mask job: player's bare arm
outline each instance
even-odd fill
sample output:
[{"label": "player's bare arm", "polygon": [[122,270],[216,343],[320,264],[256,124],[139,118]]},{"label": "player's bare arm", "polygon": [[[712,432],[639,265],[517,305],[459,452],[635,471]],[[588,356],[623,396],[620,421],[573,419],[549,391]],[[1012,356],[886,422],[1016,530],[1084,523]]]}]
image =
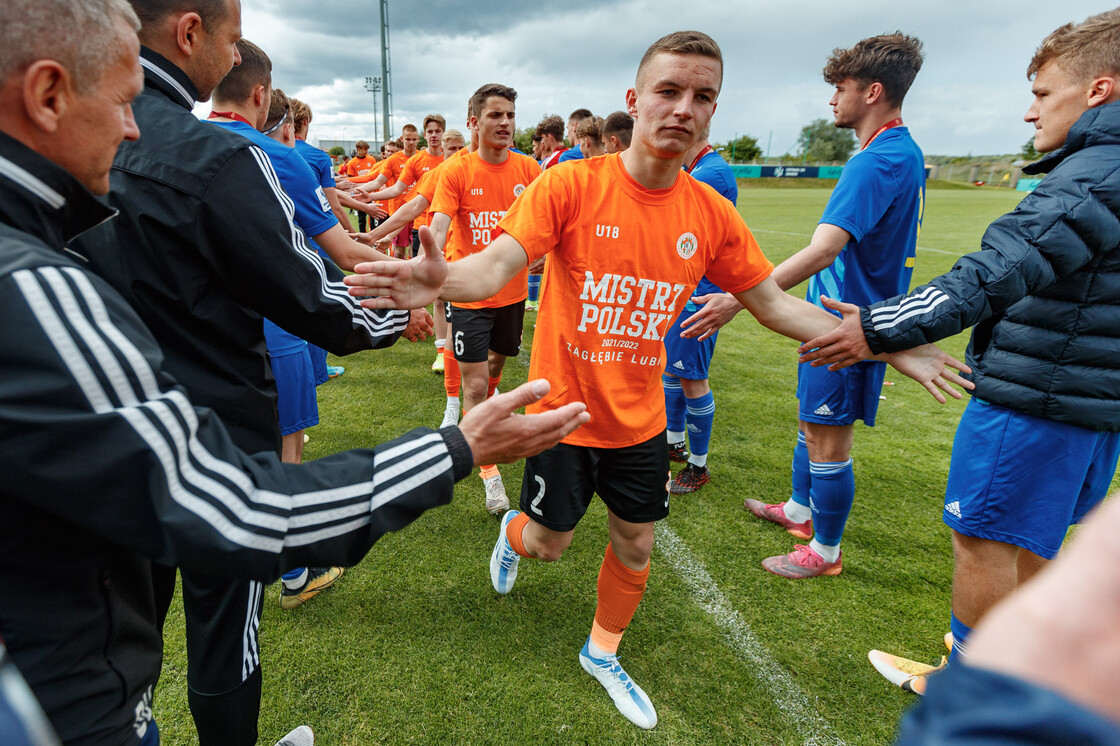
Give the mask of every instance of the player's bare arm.
[{"label": "player's bare arm", "polygon": [[836,371],[873,356],[863,331],[860,310],[858,306],[822,296],[821,300],[826,307],[842,314],[843,320],[841,324],[827,334],[819,336],[803,344],[798,350],[800,355],[799,362],[810,362],[816,368],[827,364],[830,370]]},{"label": "player's bare arm", "polygon": [[368,246],[353,240],[341,225],[337,224],[326,231],[313,237],[314,241],[329,255],[334,263],[343,270],[352,271],[358,263],[394,259]]},{"label": "player's bare arm", "polygon": [[827,223],[821,223],[815,229],[809,245],[788,258],[775,268],[772,277],[782,290],[788,290],[807,280],[818,272],[830,266],[843,249],[851,240],[852,236],[848,231]]},{"label": "player's bare arm", "polygon": [[458,426],[471,449],[475,465],[512,462],[535,455],[551,447],[591,419],[583,402],[573,402],[541,414],[525,415],[516,414],[516,410],[541,399],[548,393],[550,386],[548,380],[538,379],[524,384],[508,393],[498,394],[475,406],[464,418]]},{"label": "player's bare arm", "polygon": [[446,243],[452,220],[450,216],[439,212],[435,212],[432,217],[430,224],[433,239],[436,247],[440,252],[444,252],[446,248]]},{"label": "player's bare arm", "polygon": [[355,185],[358,191],[363,192],[374,192],[380,190],[388,181],[388,177],[384,174],[380,174],[374,179],[367,183]]},{"label": "player's bare arm", "polygon": [[384,222],[371,231],[357,235],[356,239],[367,245],[371,246],[395,235],[404,227],[420,216],[426,211],[430,204],[427,199],[422,196],[417,196],[406,203]]},{"label": "player's bare arm", "polygon": [[[851,234],[839,227],[822,222],[815,230],[810,244],[777,266],[771,276],[781,290],[788,290],[803,282],[831,264],[851,239]],[[681,323],[682,337],[706,339],[732,320],[744,308],[730,293],[697,296],[692,302],[705,305]]]},{"label": "player's bare arm", "polygon": [[392,199],[400,196],[405,193],[408,185],[399,179],[394,185],[386,188],[375,191],[363,189],[361,191],[369,193],[369,199],[380,201]]},{"label": "player's bare arm", "polygon": [[350,225],[348,216],[340,202],[338,190],[333,188],[324,188],[324,193],[331,207],[332,212],[345,230]]},{"label": "player's bare arm", "polygon": [[[448,301],[467,302],[489,298],[500,290],[527,265],[527,256],[520,243],[507,234],[499,235],[485,250],[448,265],[436,240],[434,232],[423,225],[418,231],[422,250],[421,255],[407,262],[379,261],[357,265],[354,274],[343,279],[354,296],[366,296],[361,305],[371,308],[418,308],[426,306],[438,298]],[[442,214],[437,213],[432,223],[435,227]]]},{"label": "player's bare arm", "polygon": [[740,303],[765,327],[780,334],[802,342],[829,332],[841,323],[838,319],[820,308],[789,295],[780,289],[772,275],[748,290],[733,294],[736,300]]},{"label": "player's bare arm", "polygon": [[364,212],[377,219],[382,219],[388,215],[385,211],[372,204],[356,200],[352,196],[340,192],[338,196],[340,204],[346,207]]},{"label": "player's bare arm", "polygon": [[828,333],[807,341],[799,347],[799,362],[810,362],[815,367],[829,365],[829,370],[838,370],[865,359],[878,359],[887,362],[904,374],[918,381],[941,403],[945,401],[940,392],[944,391],[954,398],[962,398],[952,384],[970,390],[975,386],[948,367],[966,373],[971,373],[969,366],[953,358],[933,344],[922,345],[902,352],[873,355],[868,345],[863,331],[859,308],[852,304],[844,303],[822,296],[822,302],[826,307],[843,314],[843,322]]},{"label": "player's bare arm", "polygon": [[[764,326],[776,332],[800,341],[818,338],[840,326],[840,320],[818,307],[789,295],[780,289],[772,276],[753,287],[734,296]],[[881,355],[873,358],[887,362],[900,372],[917,381],[940,403],[945,403],[944,391],[954,398],[962,397],[952,384],[968,389],[973,385],[946,366],[970,373],[968,367],[933,345],[924,345],[904,352]]]}]

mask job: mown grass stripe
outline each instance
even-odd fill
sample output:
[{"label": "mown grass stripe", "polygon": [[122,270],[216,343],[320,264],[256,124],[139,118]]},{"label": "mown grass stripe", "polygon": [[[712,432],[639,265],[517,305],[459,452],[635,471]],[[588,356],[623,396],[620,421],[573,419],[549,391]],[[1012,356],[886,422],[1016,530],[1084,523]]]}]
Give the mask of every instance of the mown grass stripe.
[{"label": "mown grass stripe", "polygon": [[803,741],[808,746],[841,746],[845,743],[816,711],[804,693],[761,644],[739,612],[733,607],[711,577],[702,563],[695,557],[681,538],[663,521],[657,524],[656,547],[687,587],[698,606],[714,620],[722,632],[728,645],[741,660],[749,664],[748,671],[768,689],[775,705],[808,736]]}]

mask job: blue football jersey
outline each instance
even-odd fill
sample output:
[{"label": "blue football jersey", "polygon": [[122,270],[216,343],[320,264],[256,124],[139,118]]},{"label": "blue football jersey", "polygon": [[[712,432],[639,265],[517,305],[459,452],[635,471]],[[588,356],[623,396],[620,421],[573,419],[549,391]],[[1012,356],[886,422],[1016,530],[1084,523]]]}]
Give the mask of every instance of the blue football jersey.
[{"label": "blue football jersey", "polygon": [[[733,204],[737,204],[738,191],[737,182],[731,169],[723,157],[714,151],[704,155],[689,173],[694,178],[713,187],[716,191],[729,200]],[[698,284],[693,296],[699,296],[724,292],[705,276]],[[690,300],[686,302],[685,311],[694,312],[700,308]]]},{"label": "blue football jersey", "polygon": [[844,229],[853,237],[830,266],[817,273],[809,281],[806,300],[820,306],[820,295],[862,306],[908,292],[924,208],[925,186],[924,157],[904,126],[887,129],[847,162],[820,221]]}]

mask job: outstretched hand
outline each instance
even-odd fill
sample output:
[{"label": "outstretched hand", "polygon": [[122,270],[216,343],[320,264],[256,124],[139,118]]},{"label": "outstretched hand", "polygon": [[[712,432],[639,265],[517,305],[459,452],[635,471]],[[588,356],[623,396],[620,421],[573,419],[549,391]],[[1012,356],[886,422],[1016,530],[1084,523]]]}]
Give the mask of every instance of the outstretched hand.
[{"label": "outstretched hand", "polygon": [[557,444],[566,436],[591,419],[583,402],[573,402],[546,413],[527,415],[514,414],[516,410],[541,399],[549,392],[550,384],[546,379],[538,379],[522,385],[510,392],[495,395],[473,408],[458,425],[472,451],[475,465],[512,462],[535,455]]},{"label": "outstretched hand", "polygon": [[828,365],[830,371],[836,371],[873,356],[863,331],[859,306],[838,301],[822,295],[821,300],[825,308],[841,313],[843,318],[842,323],[832,331],[804,343],[798,348],[799,362],[811,362],[813,367]]},{"label": "outstretched hand", "polygon": [[940,403],[945,404],[946,400],[942,392],[948,393],[953,398],[960,399],[962,395],[952,384],[971,390],[975,388],[974,384],[960,376],[954,369],[966,373],[972,372],[970,367],[952,357],[933,344],[926,344],[908,350],[881,355],[879,359],[883,359],[900,372],[917,381]]},{"label": "outstretched hand", "polygon": [[423,308],[437,299],[448,272],[448,265],[428,226],[420,226],[419,231],[421,255],[409,261],[389,261],[385,260],[361,263],[355,266],[355,274],[344,277],[345,284],[349,286],[349,295],[366,298],[360,304],[368,308],[397,308],[408,309]]},{"label": "outstretched hand", "polygon": [[745,307],[732,295],[728,293],[720,293],[698,296],[691,299],[693,303],[704,304],[702,308],[681,322],[681,337],[688,338],[706,339],[714,334],[724,325],[731,321],[738,312]]}]

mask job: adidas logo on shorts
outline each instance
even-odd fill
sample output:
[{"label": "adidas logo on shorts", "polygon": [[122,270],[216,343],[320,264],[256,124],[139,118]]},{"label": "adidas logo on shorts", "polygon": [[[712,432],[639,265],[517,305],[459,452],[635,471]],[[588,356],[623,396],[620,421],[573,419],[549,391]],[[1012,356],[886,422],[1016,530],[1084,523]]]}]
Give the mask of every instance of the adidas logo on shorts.
[{"label": "adidas logo on shorts", "polygon": [[959,501],[952,501],[954,502],[947,503],[944,508],[946,512],[947,512],[959,519],[963,517],[960,509],[960,505]]},{"label": "adidas logo on shorts", "polygon": [[815,410],[814,409],[814,414],[821,416],[831,416],[835,413],[825,404],[823,404]]},{"label": "adidas logo on shorts", "polygon": [[684,370],[685,367],[682,362],[678,360],[673,365],[673,367],[680,370]]}]

